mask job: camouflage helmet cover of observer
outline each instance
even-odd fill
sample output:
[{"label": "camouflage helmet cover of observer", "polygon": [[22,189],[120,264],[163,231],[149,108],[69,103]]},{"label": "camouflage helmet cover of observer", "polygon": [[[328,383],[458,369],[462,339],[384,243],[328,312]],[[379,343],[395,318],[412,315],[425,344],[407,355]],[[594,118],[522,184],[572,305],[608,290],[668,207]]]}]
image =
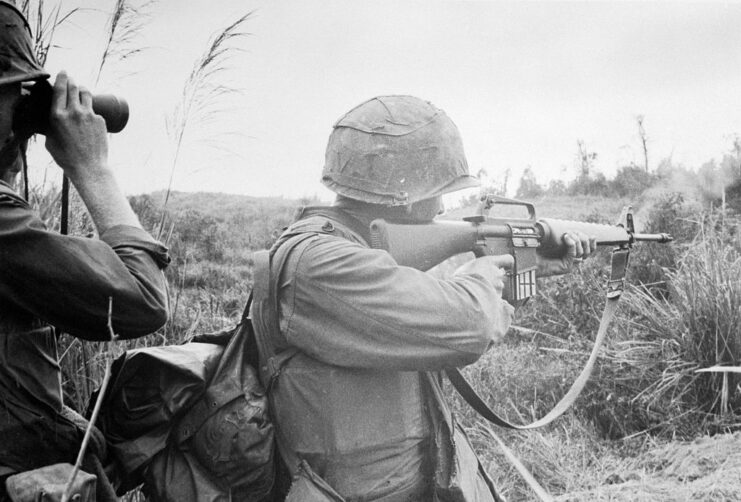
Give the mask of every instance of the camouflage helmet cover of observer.
[{"label": "camouflage helmet cover of observer", "polygon": [[392,95],[372,98],[349,111],[335,123],[327,146],[322,181],[328,188],[341,195],[366,202],[385,205],[405,205],[460,189],[479,185],[478,180],[469,174],[460,134],[456,126],[444,112],[428,102],[412,96]]},{"label": "camouflage helmet cover of observer", "polygon": [[20,10],[8,1],[0,0],[0,51],[0,85],[44,79],[50,76],[38,62],[33,49],[30,26]]}]

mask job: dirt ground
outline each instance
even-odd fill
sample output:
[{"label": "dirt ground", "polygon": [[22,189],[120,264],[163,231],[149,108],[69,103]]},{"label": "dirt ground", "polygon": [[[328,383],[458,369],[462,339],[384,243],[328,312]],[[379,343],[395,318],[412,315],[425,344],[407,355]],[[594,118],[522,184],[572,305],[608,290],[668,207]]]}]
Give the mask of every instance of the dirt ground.
[{"label": "dirt ground", "polygon": [[592,490],[564,495],[555,499],[560,502],[613,501],[741,501],[741,433],[701,438],[691,442],[674,442],[668,443],[637,457],[632,465],[627,466],[625,472],[617,473],[609,477],[604,485]]}]

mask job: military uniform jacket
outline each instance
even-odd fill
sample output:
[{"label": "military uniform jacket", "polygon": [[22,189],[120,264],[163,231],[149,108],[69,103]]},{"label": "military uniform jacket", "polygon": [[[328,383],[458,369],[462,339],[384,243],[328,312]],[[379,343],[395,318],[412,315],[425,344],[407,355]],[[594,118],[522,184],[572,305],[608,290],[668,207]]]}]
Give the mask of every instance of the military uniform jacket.
[{"label": "military uniform jacket", "polygon": [[110,337],[107,326],[109,297],[113,299],[113,330],[125,339],[156,331],[165,321],[167,316],[165,280],[161,270],[169,261],[166,248],[139,228],[119,226],[110,229],[98,239],[64,236],[48,230],[29,205],[6,184],[0,181],[0,439],[0,476],[59,462],[74,463],[81,437],[77,427],[60,414],[62,407],[61,374],[57,356],[57,334],[59,329],[86,340],[105,340]]},{"label": "military uniform jacket", "polygon": [[268,388],[281,453],[292,474],[308,469],[339,497],[326,500],[401,502],[406,501],[485,501],[498,500],[464,433],[456,424],[442,396],[436,372],[450,366],[461,367],[476,361],[509,325],[510,312],[488,278],[475,274],[461,274],[446,280],[397,264],[387,252],[368,248],[361,223],[335,207],[306,209],[295,224],[286,230],[271,250],[270,291],[265,295],[256,294],[251,313],[260,349],[261,373]]}]

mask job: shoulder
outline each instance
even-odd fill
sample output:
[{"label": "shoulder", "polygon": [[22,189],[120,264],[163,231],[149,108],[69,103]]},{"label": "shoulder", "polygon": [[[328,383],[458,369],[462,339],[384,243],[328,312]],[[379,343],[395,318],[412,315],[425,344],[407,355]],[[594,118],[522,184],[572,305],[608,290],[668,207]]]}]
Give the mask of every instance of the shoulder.
[{"label": "shoulder", "polygon": [[289,250],[283,264],[282,269],[284,280],[293,277],[311,288],[329,284],[352,283],[359,281],[367,281],[371,277],[384,277],[399,267],[386,251],[371,248],[333,235],[323,234],[315,234],[294,246]]},{"label": "shoulder", "polygon": [[271,249],[272,261],[279,264],[285,261],[290,256],[300,255],[308,248],[330,244],[341,247],[346,244],[353,246],[365,246],[364,240],[355,232],[335,219],[324,215],[317,215],[301,219],[293,223],[284,230]]},{"label": "shoulder", "polygon": [[280,237],[278,242],[292,238],[300,234],[310,234],[341,238],[351,242],[364,245],[365,241],[358,232],[337,218],[327,215],[315,215],[296,221],[287,228]]},{"label": "shoulder", "polygon": [[300,276],[320,283],[324,280],[336,281],[347,274],[362,275],[362,270],[376,270],[397,265],[385,251],[370,248],[360,234],[340,220],[327,215],[317,215],[298,220],[286,229],[276,242],[272,249],[271,273],[281,274],[284,279]]}]

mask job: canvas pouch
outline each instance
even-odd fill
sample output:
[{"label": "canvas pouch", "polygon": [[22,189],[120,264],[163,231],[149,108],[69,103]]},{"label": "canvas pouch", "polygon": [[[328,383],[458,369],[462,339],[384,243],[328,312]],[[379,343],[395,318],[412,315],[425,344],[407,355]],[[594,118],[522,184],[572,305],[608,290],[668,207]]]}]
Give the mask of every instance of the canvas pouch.
[{"label": "canvas pouch", "polygon": [[[67,463],[59,463],[10,476],[6,481],[6,488],[10,499],[14,502],[60,502],[74,466]],[[96,476],[79,470],[72,488],[72,495],[69,500],[73,502],[96,502]]]},{"label": "canvas pouch", "polygon": [[345,499],[338,494],[330,485],[314,472],[306,461],[301,461],[293,481],[285,502],[345,502]]}]

